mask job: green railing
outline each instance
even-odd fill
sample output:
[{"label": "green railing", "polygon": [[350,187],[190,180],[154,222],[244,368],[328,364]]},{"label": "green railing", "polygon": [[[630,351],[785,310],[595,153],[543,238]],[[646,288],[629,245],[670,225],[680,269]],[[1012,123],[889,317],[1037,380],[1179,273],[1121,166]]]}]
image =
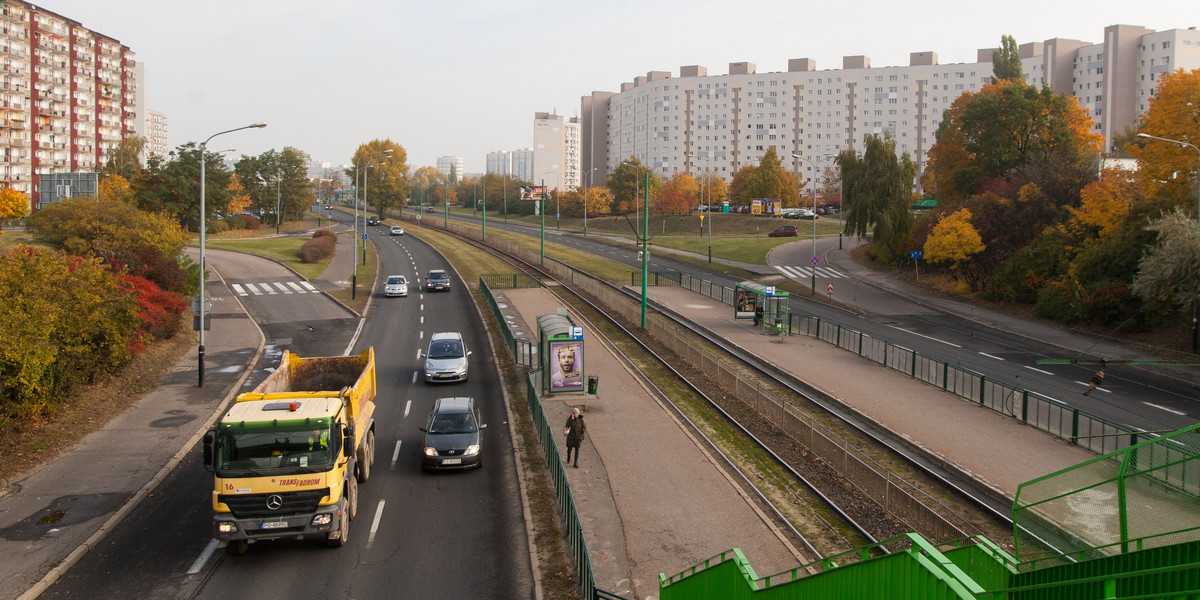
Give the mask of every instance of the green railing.
[{"label": "green railing", "polygon": [[480,288],[490,307],[499,325],[506,344],[516,364],[529,368],[534,366],[533,340],[515,337],[494,296],[492,289],[531,288],[541,287],[541,283],[537,279],[525,274],[516,273],[514,274],[481,274],[480,279]]},{"label": "green railing", "polygon": [[907,534],[879,542],[898,550],[888,555],[873,557],[869,553],[877,544],[861,547],[759,579],[739,549],[732,549],[671,577],[660,574],[660,599],[668,600],[820,598],[867,599],[883,598],[902,599],[972,599],[985,591],[953,561],[918,534]]}]

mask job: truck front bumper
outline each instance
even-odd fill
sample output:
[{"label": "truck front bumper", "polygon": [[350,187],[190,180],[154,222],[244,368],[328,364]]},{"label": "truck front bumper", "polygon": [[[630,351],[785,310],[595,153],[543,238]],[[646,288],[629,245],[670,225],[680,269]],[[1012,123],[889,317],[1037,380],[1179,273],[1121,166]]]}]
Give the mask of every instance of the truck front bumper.
[{"label": "truck front bumper", "polygon": [[237,518],[231,513],[216,513],[213,518],[215,534],[219,541],[226,542],[242,540],[261,541],[274,539],[302,537],[309,535],[325,535],[338,529],[340,521],[339,516],[344,504],[344,498],[333,505],[318,507],[315,512],[300,513],[283,516],[262,518]]}]

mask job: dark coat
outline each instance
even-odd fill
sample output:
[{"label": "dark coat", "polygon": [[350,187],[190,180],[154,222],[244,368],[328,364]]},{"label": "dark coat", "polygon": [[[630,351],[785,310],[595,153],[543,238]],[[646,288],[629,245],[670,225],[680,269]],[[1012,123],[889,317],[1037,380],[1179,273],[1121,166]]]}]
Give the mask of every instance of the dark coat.
[{"label": "dark coat", "polygon": [[566,436],[566,446],[578,448],[585,437],[586,427],[582,413],[572,418],[569,416],[564,427],[567,431]]}]

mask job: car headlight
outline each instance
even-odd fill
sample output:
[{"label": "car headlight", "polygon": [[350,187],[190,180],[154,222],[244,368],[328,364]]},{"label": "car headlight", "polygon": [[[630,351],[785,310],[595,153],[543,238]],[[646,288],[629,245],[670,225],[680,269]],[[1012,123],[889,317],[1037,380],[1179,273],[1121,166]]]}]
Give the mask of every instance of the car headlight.
[{"label": "car headlight", "polygon": [[217,529],[219,533],[227,534],[231,534],[236,532],[238,528],[236,524],[232,522],[224,521],[217,524]]},{"label": "car headlight", "polygon": [[424,369],[427,374],[432,373],[435,369],[434,365],[430,362],[426,362],[425,365]]},{"label": "car headlight", "polygon": [[434,457],[438,456],[438,452],[436,448],[428,446],[425,446],[423,450],[425,456]]},{"label": "car headlight", "polygon": [[332,513],[322,513],[324,514],[319,514],[313,517],[312,522],[312,526],[320,526],[329,525],[332,521]]},{"label": "car headlight", "polygon": [[481,448],[479,444],[473,444],[468,446],[464,453],[464,456],[473,456],[479,453]]}]

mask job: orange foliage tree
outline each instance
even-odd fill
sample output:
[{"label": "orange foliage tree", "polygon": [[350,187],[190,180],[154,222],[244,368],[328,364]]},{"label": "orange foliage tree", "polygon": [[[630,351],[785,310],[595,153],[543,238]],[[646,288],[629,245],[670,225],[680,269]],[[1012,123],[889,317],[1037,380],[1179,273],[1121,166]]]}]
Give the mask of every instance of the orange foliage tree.
[{"label": "orange foliage tree", "polygon": [[688,214],[696,206],[699,192],[699,186],[693,177],[686,173],[677,173],[663,184],[658,196],[651,205],[653,213],[657,215],[682,214]]}]

